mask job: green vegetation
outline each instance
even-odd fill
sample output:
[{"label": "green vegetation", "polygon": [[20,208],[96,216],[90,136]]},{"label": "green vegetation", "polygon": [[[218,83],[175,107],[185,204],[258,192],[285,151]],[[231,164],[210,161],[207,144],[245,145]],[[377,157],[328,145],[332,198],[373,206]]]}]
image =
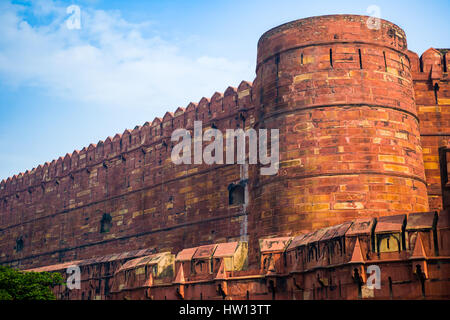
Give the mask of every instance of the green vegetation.
[{"label": "green vegetation", "polygon": [[55,296],[51,290],[55,285],[62,284],[63,280],[61,275],[57,273],[39,272],[24,272],[5,266],[0,266],[0,300],[55,300]]}]

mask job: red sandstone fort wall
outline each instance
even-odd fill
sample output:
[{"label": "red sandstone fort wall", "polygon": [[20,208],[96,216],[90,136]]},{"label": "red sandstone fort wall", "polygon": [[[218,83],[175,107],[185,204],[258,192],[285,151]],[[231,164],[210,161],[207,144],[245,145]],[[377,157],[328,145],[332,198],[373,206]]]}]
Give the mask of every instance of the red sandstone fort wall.
[{"label": "red sandstone fort wall", "polygon": [[[178,128],[193,129],[194,120],[202,120],[204,130],[214,125],[220,130],[242,128],[245,116],[247,129],[253,122],[252,88],[250,83],[242,82],[238,88],[228,88],[223,95],[219,93],[214,94],[211,99],[203,98],[198,104],[190,103],[186,109],[179,108],[174,114],[167,112],[163,119],[156,119],[151,123],[105,140],[25,173],[2,182],[1,186],[0,243],[0,261],[23,267],[40,265],[150,247],[157,245],[158,249],[181,250],[182,248],[213,241],[239,239],[242,232],[242,205],[228,205],[228,185],[242,180],[240,165],[174,165],[170,158],[172,143],[170,139],[172,131]],[[104,214],[110,214],[113,222],[108,233],[100,233],[101,221]],[[21,238],[23,242],[23,249],[18,251],[16,243]]]},{"label": "red sandstone fort wall", "polygon": [[[367,29],[365,16],[326,16],[300,20],[272,29],[262,36],[258,46],[257,75],[254,85],[243,81],[237,89],[230,87],[222,94],[216,93],[209,99],[205,98],[158,119],[55,160],[0,183],[0,262],[27,268],[151,247],[176,252],[188,247],[249,237],[250,262],[257,262],[258,238],[274,235],[294,235],[361,217],[373,217],[439,209],[441,204],[438,147],[444,144],[450,133],[448,74],[432,49],[421,58],[407,50],[405,33],[391,22],[383,21],[379,31]],[[204,130],[214,125],[223,132],[227,129],[270,128],[280,129],[280,170],[276,176],[260,176],[258,166],[250,166],[248,178],[249,205],[229,205],[228,185],[247,179],[241,165],[174,165],[171,161],[171,132],[178,128],[192,129],[194,120],[202,120]],[[110,232],[100,233],[102,217],[107,213],[111,216]],[[436,80],[439,86],[437,104],[434,87]]]},{"label": "red sandstone fort wall", "polygon": [[416,53],[409,52],[414,83],[415,97],[420,123],[421,141],[422,145],[430,208],[434,210],[438,210],[442,209],[441,179],[440,177],[439,160],[438,148],[447,145],[450,140],[450,92],[448,68],[450,64],[450,53],[445,49],[437,50],[432,48],[423,53],[420,59]]}]

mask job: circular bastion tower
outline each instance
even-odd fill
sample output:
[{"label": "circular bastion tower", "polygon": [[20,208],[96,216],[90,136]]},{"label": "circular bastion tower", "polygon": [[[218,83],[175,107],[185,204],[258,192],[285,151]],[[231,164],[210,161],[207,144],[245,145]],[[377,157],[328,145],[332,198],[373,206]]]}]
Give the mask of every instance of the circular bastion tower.
[{"label": "circular bastion tower", "polygon": [[252,215],[250,219],[256,239],[270,235],[293,235],[363,217],[371,217],[427,211],[428,204],[419,128],[405,34],[403,30],[394,24],[381,19],[378,25],[365,16],[349,15],[332,15],[302,19],[287,23],[267,31],[259,40],[254,95],[258,111],[256,128],[280,129],[280,167],[277,175],[261,176],[259,168],[251,168],[250,181],[251,209]]}]

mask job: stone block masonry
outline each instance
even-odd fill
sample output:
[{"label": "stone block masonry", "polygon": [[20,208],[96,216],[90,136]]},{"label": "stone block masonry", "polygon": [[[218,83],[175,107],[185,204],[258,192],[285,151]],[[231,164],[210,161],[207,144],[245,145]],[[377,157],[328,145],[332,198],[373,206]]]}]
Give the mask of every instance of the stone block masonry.
[{"label": "stone block masonry", "polygon": [[[222,93],[218,93],[146,123],[18,175],[0,182],[0,263],[26,269],[153,247],[159,252],[178,252],[182,249],[217,243],[248,241],[248,266],[260,264],[259,240],[268,237],[291,237],[358,219],[442,210],[444,200],[443,165],[438,148],[448,147],[450,139],[450,97],[448,70],[450,55],[447,49],[429,49],[421,57],[408,50],[405,32],[393,23],[381,19],[380,29],[367,28],[367,16],[333,15],[297,20],[269,30],[258,41],[256,77],[252,83],[244,81],[237,88],[229,87]],[[194,121],[202,121],[203,129],[216,128],[224,132],[228,129],[279,129],[279,172],[272,176],[260,176],[260,165],[174,164],[170,158],[173,145],[170,134],[179,127],[193,131]]]}]

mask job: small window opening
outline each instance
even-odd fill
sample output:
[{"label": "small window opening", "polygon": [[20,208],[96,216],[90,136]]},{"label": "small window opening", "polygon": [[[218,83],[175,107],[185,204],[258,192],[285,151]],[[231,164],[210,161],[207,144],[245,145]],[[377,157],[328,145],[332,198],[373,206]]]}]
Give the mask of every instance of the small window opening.
[{"label": "small window opening", "polygon": [[110,215],[105,213],[105,215],[104,213],[101,220],[101,224],[100,233],[108,233],[110,230],[112,226],[112,219]]},{"label": "small window opening", "polygon": [[242,185],[238,184],[236,185],[232,184],[228,187],[229,193],[229,205],[235,205],[244,204],[245,202],[245,189]]},{"label": "small window opening", "polygon": [[104,295],[105,297],[109,295],[110,290],[109,283],[108,279],[103,280],[105,281],[104,288]]},{"label": "small window opening", "polygon": [[384,51],[383,50],[384,63],[385,67],[385,71],[387,72],[387,64],[386,55]]},{"label": "small window opening", "polygon": [[359,57],[360,70],[361,69],[363,69],[362,62],[362,58],[361,49],[358,49]]},{"label": "small window opening", "polygon": [[422,297],[425,297],[425,278],[420,265],[418,263],[416,266],[416,273],[419,278],[420,284],[421,282],[421,287]]},{"label": "small window opening", "polygon": [[393,299],[393,291],[392,282],[392,278],[390,277],[388,277],[389,291],[390,299]]},{"label": "small window opening", "polygon": [[330,51],[330,65],[332,69],[333,67],[333,59],[332,50],[331,47],[329,53]]},{"label": "small window opening", "polygon": [[17,239],[16,242],[16,252],[18,252],[22,251],[24,246],[24,242],[22,238],[23,237],[21,237]]},{"label": "small window opening", "polygon": [[435,100],[436,104],[438,104],[438,97],[439,85],[437,82],[434,86],[434,90]]},{"label": "small window opening", "polygon": [[305,64],[304,63],[304,57],[302,52],[301,57],[301,65]]}]

